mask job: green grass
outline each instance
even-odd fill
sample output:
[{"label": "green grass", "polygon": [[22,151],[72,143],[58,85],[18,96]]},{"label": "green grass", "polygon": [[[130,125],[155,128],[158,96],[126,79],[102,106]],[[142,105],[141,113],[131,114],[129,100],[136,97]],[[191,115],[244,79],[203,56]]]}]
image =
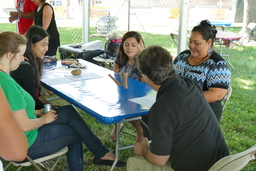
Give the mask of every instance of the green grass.
[{"label": "green grass", "polygon": [[[256,136],[255,132],[256,122],[256,80],[256,47],[249,46],[248,49],[251,51],[246,51],[239,47],[236,51],[232,50],[230,56],[230,61],[236,69],[232,71],[232,81],[231,83],[233,90],[232,94],[223,114],[220,124],[228,146],[232,155],[247,149],[256,144]],[[84,112],[80,110],[79,111],[84,119],[93,131],[111,151],[115,151],[115,143],[109,142],[109,134],[113,126],[114,125],[105,125],[98,122],[92,117]],[[172,53],[176,52],[176,48],[168,35],[141,33],[145,41],[146,46],[153,44],[157,44],[163,46]],[[84,158],[86,171],[106,171],[110,169],[110,167],[97,167],[92,164],[93,155],[85,147]],[[70,36],[67,30],[74,29],[68,28],[58,28],[61,36],[61,44],[71,44],[73,43],[68,41]],[[122,145],[126,145],[134,143],[135,139],[129,136],[121,135],[121,141]],[[62,171],[68,170],[65,156],[63,157],[55,170]],[[123,150],[120,155],[121,160],[125,161],[129,157],[134,155],[131,150]],[[242,171],[256,171],[256,162],[252,162]],[[133,128],[129,124],[125,124],[124,130],[133,132]],[[52,103],[59,105],[67,104],[62,100],[57,100]],[[228,31],[239,32],[242,28],[234,28],[230,27]],[[95,37],[91,37],[91,40],[101,40],[106,41],[106,38]],[[22,170],[30,171],[34,171],[33,167],[28,167]],[[96,32],[95,28],[91,28],[91,35]],[[117,168],[116,170],[124,171],[124,168]],[[0,28],[2,28],[2,24],[0,24]]]}]

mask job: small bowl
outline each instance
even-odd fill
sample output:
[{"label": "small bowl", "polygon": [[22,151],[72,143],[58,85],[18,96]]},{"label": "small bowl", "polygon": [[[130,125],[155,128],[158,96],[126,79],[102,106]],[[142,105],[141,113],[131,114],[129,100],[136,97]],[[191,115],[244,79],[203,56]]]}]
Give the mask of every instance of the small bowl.
[{"label": "small bowl", "polygon": [[82,71],[81,69],[77,69],[73,70],[70,72],[74,75],[79,75],[83,72]]}]

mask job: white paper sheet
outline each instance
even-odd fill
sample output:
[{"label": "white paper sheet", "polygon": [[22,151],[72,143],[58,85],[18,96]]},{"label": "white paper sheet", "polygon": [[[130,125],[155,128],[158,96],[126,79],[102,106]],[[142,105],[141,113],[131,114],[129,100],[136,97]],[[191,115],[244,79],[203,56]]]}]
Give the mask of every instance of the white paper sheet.
[{"label": "white paper sheet", "polygon": [[71,75],[64,75],[67,77],[75,81],[83,80],[88,79],[92,79],[99,78],[103,77],[99,75],[91,72],[87,73],[83,73],[79,75],[75,75],[69,74]]},{"label": "white paper sheet", "polygon": [[62,84],[71,83],[74,81],[72,79],[65,77],[60,77],[58,78],[46,79],[42,79],[42,81],[50,85],[55,85]]},{"label": "white paper sheet", "polygon": [[142,97],[130,99],[129,100],[133,102],[149,108],[154,104],[155,100],[156,97],[150,96],[146,96]]}]

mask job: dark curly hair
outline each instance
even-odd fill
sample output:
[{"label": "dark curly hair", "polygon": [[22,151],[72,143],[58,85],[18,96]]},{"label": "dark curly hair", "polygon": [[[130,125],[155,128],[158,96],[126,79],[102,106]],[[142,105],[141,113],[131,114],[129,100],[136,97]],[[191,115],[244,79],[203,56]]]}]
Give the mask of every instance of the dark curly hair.
[{"label": "dark curly hair", "polygon": [[194,27],[192,30],[192,32],[199,32],[202,36],[205,41],[209,41],[207,40],[212,39],[212,43],[211,46],[213,46],[213,43],[216,37],[217,31],[215,28],[217,27],[211,25],[210,21],[206,19],[207,20],[202,20],[199,25]]},{"label": "dark curly hair", "polygon": [[144,45],[144,40],[143,40],[141,35],[138,32],[134,31],[130,31],[128,32],[123,35],[121,44],[119,45],[118,54],[117,58],[118,58],[120,62],[119,67],[120,67],[124,66],[127,62],[128,61],[128,57],[125,53],[124,50],[123,45],[126,40],[126,39],[134,37],[132,38],[135,38],[138,43],[141,41],[142,41]]}]

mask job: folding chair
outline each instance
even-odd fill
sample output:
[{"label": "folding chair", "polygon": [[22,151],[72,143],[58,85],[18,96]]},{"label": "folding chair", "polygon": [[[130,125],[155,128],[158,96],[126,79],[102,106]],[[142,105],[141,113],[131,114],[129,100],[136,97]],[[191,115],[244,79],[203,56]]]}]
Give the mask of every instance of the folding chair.
[{"label": "folding chair", "polygon": [[239,33],[242,37],[240,37],[242,38],[238,40],[233,42],[234,43],[231,48],[232,49],[233,47],[239,45],[237,46],[241,46],[246,50],[248,50],[244,44],[245,40],[248,40],[249,35],[250,35],[256,26],[256,23],[251,22],[251,23],[248,24],[246,28],[241,30]]},{"label": "folding chair", "polygon": [[228,90],[228,91],[224,97],[222,101],[222,104],[223,106],[222,110],[223,112],[225,108],[227,103],[228,103],[228,101],[232,93],[232,88],[230,84]]},{"label": "folding chair", "polygon": [[[33,165],[38,171],[43,171],[43,168],[48,170],[49,171],[53,171],[55,167],[59,161],[61,156],[68,152],[68,148],[67,146],[65,147],[59,151],[53,154],[43,157],[33,160],[28,156],[26,158],[28,159],[24,162],[20,163],[16,162],[12,162],[12,161],[8,163],[4,169],[5,171],[12,165],[18,167],[16,171],[18,171],[22,169],[24,167]],[[57,157],[56,161],[54,162],[52,166],[45,161],[55,158]]]},{"label": "folding chair", "polygon": [[178,47],[178,42],[179,38],[178,33],[172,32],[174,33],[170,33],[170,35],[176,46]]},{"label": "folding chair", "polygon": [[256,145],[254,145],[254,146],[240,153],[235,154],[233,155],[227,156],[217,161],[208,171],[239,171],[243,169],[243,168],[247,166],[250,161],[256,158]]}]

